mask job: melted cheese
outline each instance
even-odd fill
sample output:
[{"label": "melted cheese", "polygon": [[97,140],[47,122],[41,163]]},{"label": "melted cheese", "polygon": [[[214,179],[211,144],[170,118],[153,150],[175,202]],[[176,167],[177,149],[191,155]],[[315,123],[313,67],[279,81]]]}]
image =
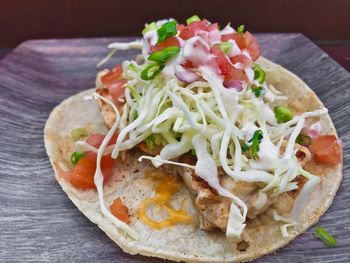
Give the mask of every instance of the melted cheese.
[{"label": "melted cheese", "polygon": [[[181,208],[177,210],[171,206],[170,201],[173,195],[177,193],[181,189],[182,185],[180,179],[176,176],[167,174],[157,169],[149,170],[145,172],[146,177],[148,177],[157,182],[157,185],[155,189],[156,193],[154,197],[145,199],[140,203],[139,210],[138,212],[140,220],[144,222],[148,226],[155,229],[160,229],[171,226],[178,223],[183,223],[188,224],[192,222],[192,217],[186,212],[185,207],[184,199],[181,205]],[[160,208],[167,213],[167,218],[160,221],[156,221],[149,216],[148,211],[149,207],[156,207]]]}]

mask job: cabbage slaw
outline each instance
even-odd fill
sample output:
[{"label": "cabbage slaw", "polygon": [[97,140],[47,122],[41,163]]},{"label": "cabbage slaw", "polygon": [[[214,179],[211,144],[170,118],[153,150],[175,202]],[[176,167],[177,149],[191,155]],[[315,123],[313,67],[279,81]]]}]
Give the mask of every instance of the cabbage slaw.
[{"label": "cabbage slaw", "polygon": [[[141,79],[142,72],[151,64],[148,60],[151,45],[157,44],[157,30],[164,24],[172,20],[164,20],[148,26],[143,39],[127,43],[111,43],[112,53],[101,64],[105,62],[118,50],[133,48],[142,49],[144,64],[139,64],[134,61],[126,61],[122,62],[123,78],[127,80],[124,93],[125,99],[122,116],[117,118],[114,127],[119,130],[119,135],[112,151],[112,157],[117,158],[120,152],[133,148],[153,134],[158,140],[158,144],[163,147],[158,156],[140,156],[139,161],[146,159],[151,160],[154,166],[158,167],[165,163],[187,167],[195,170],[196,174],[203,179],[221,195],[232,200],[226,234],[229,237],[239,238],[244,230],[248,207],[243,201],[224,188],[220,186],[217,173],[218,167],[222,167],[226,174],[236,180],[261,183],[265,186],[260,191],[265,192],[273,190],[276,195],[299,187],[293,181],[298,174],[309,179],[295,201],[289,220],[274,214],[274,219],[288,224],[282,228],[283,237],[288,235],[287,227],[296,225],[299,217],[313,189],[320,182],[319,178],[302,169],[294,156],[296,139],[304,125],[305,119],[320,116],[328,112],[325,108],[293,117],[290,121],[279,124],[274,115],[261,113],[273,113],[271,103],[280,98],[284,99],[276,89],[264,81],[262,83],[254,78],[254,71],[252,65],[244,67],[248,81],[242,81],[240,89],[224,87],[224,79],[213,66],[212,55],[206,52],[212,43],[199,34],[185,41],[177,37],[182,47],[178,55],[166,62],[162,71],[151,80]],[[203,62],[192,74],[198,77],[187,83],[177,76],[178,70],[187,58]],[[263,135],[257,152],[258,158],[254,159],[242,153],[241,144],[244,143],[251,147],[253,134],[260,129]],[[194,149],[198,160],[195,166],[178,162],[178,157]],[[240,50],[234,40],[230,40],[231,46],[230,53],[241,54],[249,57],[248,50]],[[261,87],[264,92],[261,96],[257,96],[252,89],[253,85]],[[105,141],[98,151],[100,158],[104,151],[110,136],[106,136]],[[235,31],[231,26],[227,25],[219,34]],[[281,153],[281,145],[284,140],[288,140],[286,149]],[[96,183],[101,178],[100,169],[97,169],[95,176]],[[125,226],[116,225],[131,235],[132,231]],[[199,45],[205,46],[202,50],[197,49]],[[103,196],[100,200],[102,212]],[[100,186],[97,191],[102,191]]]}]

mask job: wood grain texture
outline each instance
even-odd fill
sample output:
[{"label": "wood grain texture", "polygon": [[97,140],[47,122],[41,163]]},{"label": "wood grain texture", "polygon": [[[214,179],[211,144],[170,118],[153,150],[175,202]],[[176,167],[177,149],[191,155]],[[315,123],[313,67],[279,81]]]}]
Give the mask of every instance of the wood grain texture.
[{"label": "wood grain texture", "polygon": [[[0,225],[0,262],[159,262],[163,261],[124,254],[107,236],[79,212],[60,188],[54,177],[43,143],[43,128],[50,111],[65,98],[77,92],[93,86],[97,70],[95,65],[107,52],[106,45],[114,40],[125,41],[131,38],[105,39],[91,39],[27,41],[22,44],[0,62]],[[350,74],[343,69],[327,55],[301,34],[262,34],[257,36],[264,56],[284,66],[299,76],[314,89],[329,110],[338,132],[344,143],[344,180],[332,206],[319,223],[337,237],[337,247],[330,249],[312,235],[313,227],[289,245],[272,255],[261,258],[256,262],[350,262],[350,256],[350,151]],[[132,51],[118,53],[109,66],[135,55]]]}]

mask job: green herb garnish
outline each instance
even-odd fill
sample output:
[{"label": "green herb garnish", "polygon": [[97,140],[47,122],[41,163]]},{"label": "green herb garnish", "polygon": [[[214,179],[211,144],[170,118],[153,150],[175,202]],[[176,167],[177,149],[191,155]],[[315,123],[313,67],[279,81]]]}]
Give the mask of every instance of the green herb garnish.
[{"label": "green herb garnish", "polygon": [[284,106],[278,106],[274,108],[274,110],[275,116],[278,123],[283,123],[287,122],[293,118],[293,115],[289,109],[290,108],[288,108]]},{"label": "green herb garnish", "polygon": [[243,153],[249,150],[250,147],[245,143],[241,146],[241,149],[242,153]]},{"label": "green herb garnish", "polygon": [[71,137],[73,141],[77,141],[78,140],[82,137],[83,137],[87,136],[87,132],[85,128],[76,128],[71,131]]},{"label": "green herb garnish", "polygon": [[130,91],[132,95],[136,100],[136,101],[140,101],[141,100],[141,96],[140,94],[134,86],[130,85],[126,85],[125,88],[129,90],[130,90]]},{"label": "green herb garnish", "polygon": [[201,19],[196,15],[194,15],[192,16],[186,20],[187,25],[191,24],[192,22],[201,21]]},{"label": "green herb garnish", "polygon": [[336,239],[330,234],[321,226],[316,227],[316,228],[314,232],[314,236],[318,238],[324,242],[327,246],[334,247],[336,244]]},{"label": "green herb garnish", "polygon": [[228,51],[232,48],[232,44],[229,42],[221,42],[220,45],[221,50],[222,50],[226,55]]},{"label": "green herb garnish", "polygon": [[146,80],[151,80],[155,78],[161,71],[164,67],[164,65],[156,64],[155,64],[148,66],[146,69],[141,72],[141,79]]},{"label": "green herb garnish", "polygon": [[255,64],[253,65],[254,75],[254,79],[258,81],[260,84],[264,83],[264,82],[266,78],[266,74],[264,70],[257,64]]},{"label": "green herb garnish", "polygon": [[153,22],[147,25],[146,26],[142,32],[143,36],[144,35],[148,32],[154,30],[156,30],[157,29],[156,24],[157,23]]},{"label": "green herb garnish", "polygon": [[137,111],[135,110],[133,114],[133,116],[134,120],[138,118],[138,116],[139,116]]},{"label": "green herb garnish", "polygon": [[307,135],[299,134],[296,139],[296,143],[300,144],[301,145],[311,145],[312,141],[312,138],[311,137]]},{"label": "green herb garnish", "polygon": [[245,31],[245,27],[242,23],[242,25],[238,26],[236,31],[239,33],[244,33]]},{"label": "green herb garnish", "polygon": [[191,149],[191,154],[194,156],[196,156],[196,152],[195,149]]},{"label": "green herb garnish", "polygon": [[71,163],[74,165],[76,165],[81,158],[85,156],[85,154],[81,152],[73,152],[71,155]]},{"label": "green herb garnish", "polygon": [[260,130],[256,130],[251,140],[252,141],[252,145],[251,147],[252,151],[252,155],[254,159],[258,159],[259,145],[263,137],[263,132]]},{"label": "green herb garnish", "polygon": [[158,40],[157,44],[164,41],[168,38],[176,35],[177,33],[177,27],[176,29],[177,22],[178,21],[175,20],[165,23],[157,30]]},{"label": "green herb garnish", "polygon": [[171,58],[175,56],[180,52],[180,48],[176,46],[169,46],[171,47],[167,47],[159,51],[153,52],[148,58],[148,60],[160,63],[164,63]]},{"label": "green herb garnish", "polygon": [[154,148],[154,138],[152,133],[151,135],[146,138],[145,141],[146,145],[148,150],[152,151]]},{"label": "green herb garnish", "polygon": [[262,86],[254,86],[253,85],[252,90],[256,97],[260,97],[264,92],[264,90]]}]

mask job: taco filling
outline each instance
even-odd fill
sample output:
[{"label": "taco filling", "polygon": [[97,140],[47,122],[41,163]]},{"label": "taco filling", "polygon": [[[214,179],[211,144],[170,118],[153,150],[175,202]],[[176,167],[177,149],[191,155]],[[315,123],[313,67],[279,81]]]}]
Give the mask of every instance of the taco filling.
[{"label": "taco filling", "polygon": [[[151,162],[154,168],[147,171],[147,175],[156,185],[156,195],[143,200],[135,212],[141,222],[154,229],[161,229],[178,224],[187,224],[198,220],[200,228],[206,231],[220,230],[229,238],[244,240],[249,238],[245,232],[246,222],[254,220],[269,208],[273,208],[270,220],[283,222],[280,233],[286,237],[290,228],[298,225],[300,216],[312,192],[320,182],[320,177],[307,170],[310,162],[325,166],[331,166],[341,163],[341,143],[335,135],[327,135],[320,118],[328,112],[323,106],[315,110],[302,112],[291,104],[286,104],[288,94],[283,94],[267,81],[269,69],[264,67],[256,39],[242,25],[235,29],[229,24],[221,29],[218,24],[193,16],[183,25],[172,19],[153,22],[145,26],[142,39],[128,43],[113,43],[108,46],[113,52],[100,63],[101,67],[117,50],[136,49],[140,51],[135,60],[127,60],[111,69],[106,69],[98,73],[96,79],[96,90],[93,96],[96,100],[108,131],[106,135],[89,133],[83,128],[72,130],[72,137],[75,141],[75,150],[72,155],[73,171],[61,173],[74,186],[81,189],[97,188],[102,214],[136,240],[139,234],[129,225],[129,211],[120,198],[115,200],[110,207],[105,206],[103,185],[111,175],[116,159],[122,163],[128,151],[139,151],[138,161]],[[181,180],[188,189],[198,213],[197,219],[192,218],[185,205],[174,207],[171,202],[172,195],[180,194]],[[164,214],[161,221],[155,220],[151,215],[158,212]],[[246,244],[240,243],[243,250]]]}]

